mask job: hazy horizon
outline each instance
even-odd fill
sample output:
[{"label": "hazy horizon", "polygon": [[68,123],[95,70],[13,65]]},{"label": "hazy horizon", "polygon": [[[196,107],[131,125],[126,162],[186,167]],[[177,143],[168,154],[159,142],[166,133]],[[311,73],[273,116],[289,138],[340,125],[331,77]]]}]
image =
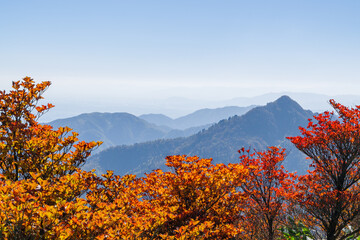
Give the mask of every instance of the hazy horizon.
[{"label": "hazy horizon", "polygon": [[[174,97],[165,99],[150,99],[146,102],[128,102],[124,103],[98,102],[81,101],[73,102],[59,102],[55,103],[55,108],[51,109],[42,119],[42,122],[47,122],[58,119],[72,117],[85,113],[91,113],[96,112],[107,113],[126,112],[138,116],[146,114],[162,114],[174,119],[190,114],[198,110],[205,109],[212,109],[235,106],[242,107],[247,107],[252,105],[261,106],[274,101],[285,94],[301,105],[304,109],[316,112],[321,112],[327,110],[333,110],[328,102],[331,98],[343,104],[354,108],[360,101],[360,95],[326,95],[310,93],[283,92],[273,93],[262,94],[250,97],[245,97],[233,98],[215,101]],[[71,103],[72,109],[67,108]],[[45,99],[45,103],[50,102]]]},{"label": "hazy horizon", "polygon": [[[0,5],[0,28],[2,35],[0,39],[0,89],[10,90],[11,82],[30,75],[36,81],[51,81],[52,85],[45,95],[46,101],[57,105],[48,115],[66,117],[79,113],[99,111],[108,112],[130,112],[134,114],[148,113],[152,109],[157,113],[163,113],[173,117],[183,115],[203,107],[220,107],[220,103],[239,97],[253,97],[272,92],[298,92],[330,95],[358,95],[360,91],[360,27],[360,2],[355,0],[341,2],[333,0],[306,1],[266,0],[244,1],[233,0],[225,1],[205,0],[193,1],[185,0],[180,2],[172,1],[83,1],[47,1],[43,0],[25,1],[4,1]],[[178,103],[166,100],[170,98],[194,99],[197,103],[186,101]]]}]

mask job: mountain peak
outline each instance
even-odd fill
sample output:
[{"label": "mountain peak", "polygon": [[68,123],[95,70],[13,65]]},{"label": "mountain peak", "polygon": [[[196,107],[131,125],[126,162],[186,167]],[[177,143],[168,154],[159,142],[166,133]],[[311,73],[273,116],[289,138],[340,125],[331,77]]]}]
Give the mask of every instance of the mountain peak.
[{"label": "mountain peak", "polygon": [[283,95],[276,100],[273,102],[288,102],[292,101],[295,102],[295,101],[291,99],[288,95]]},{"label": "mountain peak", "polygon": [[286,95],[284,95],[282,96],[273,102],[267,104],[265,107],[269,107],[269,108],[273,107],[280,108],[285,110],[286,109],[294,109],[298,111],[304,111],[304,109],[295,101],[288,96]]},{"label": "mountain peak", "polygon": [[273,102],[275,104],[297,104],[298,106],[298,103],[292,99],[287,95],[283,95]]}]

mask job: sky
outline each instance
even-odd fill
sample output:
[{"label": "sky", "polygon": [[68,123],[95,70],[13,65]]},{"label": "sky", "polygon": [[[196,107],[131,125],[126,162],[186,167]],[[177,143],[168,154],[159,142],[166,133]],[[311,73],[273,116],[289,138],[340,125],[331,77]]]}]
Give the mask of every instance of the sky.
[{"label": "sky", "polygon": [[199,106],[183,99],[191,99],[195,102],[207,103],[242,97],[249,97],[272,92],[306,92],[331,95],[347,94],[360,95],[360,0],[339,1],[331,0],[250,0],[184,0],[180,1],[158,0],[102,0],[63,0],[59,1],[37,0],[0,0],[0,89],[11,89],[11,82],[30,75],[36,82],[51,81],[53,86],[44,94],[46,100],[55,104],[54,117],[67,116],[90,111],[127,111],[135,114],[157,111],[177,115]]}]

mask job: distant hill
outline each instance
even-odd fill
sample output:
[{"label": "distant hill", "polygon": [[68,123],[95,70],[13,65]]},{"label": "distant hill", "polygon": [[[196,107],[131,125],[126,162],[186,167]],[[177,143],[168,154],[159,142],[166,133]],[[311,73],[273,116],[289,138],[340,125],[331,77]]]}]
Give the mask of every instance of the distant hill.
[{"label": "distant hill", "polygon": [[151,123],[155,124],[159,126],[167,126],[174,129],[180,129],[182,130],[194,127],[202,126],[211,124],[216,123],[221,120],[237,115],[239,116],[244,114],[256,106],[252,106],[244,107],[231,106],[213,109],[201,109],[185,116],[174,119],[172,119],[162,114],[148,114],[140,115],[139,118],[143,119]]},{"label": "distant hill", "polygon": [[279,145],[287,147],[289,154],[285,164],[289,170],[302,172],[307,168],[307,164],[300,158],[305,158],[289,142],[285,137],[298,135],[299,132],[298,127],[307,125],[307,120],[313,116],[313,112],[304,110],[301,106],[287,96],[282,96],[274,102],[269,103],[265,106],[257,107],[252,109],[242,116],[236,116],[223,120],[207,129],[189,137],[169,140],[160,140],[126,146],[113,147],[103,151],[93,156],[86,167],[89,168],[96,168],[100,172],[107,170],[113,170],[118,174],[122,175],[128,173],[142,174],[157,168],[163,168],[165,162],[164,158],[169,155],[175,155],[179,154],[194,155],[207,158],[212,157],[215,163],[225,163],[238,161],[238,152],[236,151],[242,147],[248,148],[249,147],[259,150],[264,150],[268,146],[275,146]]},{"label": "distant hill", "polygon": [[75,117],[60,119],[47,123],[56,128],[63,126],[69,126],[75,131],[79,133],[79,139],[86,141],[103,141],[101,148],[102,149],[117,145],[126,144],[133,144],[139,142],[143,142],[151,140],[163,138],[171,129],[158,127],[158,126],[149,123],[133,115],[126,113],[90,113],[86,114],[82,114]]}]

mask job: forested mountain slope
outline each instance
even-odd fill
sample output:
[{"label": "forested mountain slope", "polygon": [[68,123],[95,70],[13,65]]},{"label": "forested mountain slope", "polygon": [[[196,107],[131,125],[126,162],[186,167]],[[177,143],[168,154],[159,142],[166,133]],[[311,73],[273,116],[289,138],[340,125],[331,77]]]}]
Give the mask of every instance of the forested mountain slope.
[{"label": "forested mountain slope", "polygon": [[304,157],[286,140],[286,136],[294,136],[299,133],[298,126],[307,126],[307,119],[311,118],[314,113],[305,110],[298,104],[287,96],[282,96],[274,102],[269,103],[265,106],[257,107],[253,109],[241,116],[236,116],[223,120],[207,129],[189,137],[166,140],[160,140],[126,146],[113,147],[103,151],[93,156],[86,167],[91,168],[95,167],[100,172],[110,169],[121,175],[129,173],[141,174],[145,172],[149,172],[153,169],[164,167],[165,157],[169,155],[196,155],[207,158],[212,157],[216,163],[222,162],[225,163],[237,161],[238,155],[237,150],[243,147],[247,148],[251,147],[260,150],[264,149],[268,146],[279,145],[287,147],[289,155],[285,163],[289,170],[297,170],[301,172],[305,170],[307,165],[303,160]]},{"label": "forested mountain slope", "polygon": [[97,152],[113,146],[122,145],[127,145],[159,139],[164,139],[189,136],[196,133],[201,130],[210,126],[211,125],[200,126],[182,130],[174,129],[164,126],[159,126],[152,124],[129,113],[86,113],[74,117],[56,120],[48,123],[55,128],[62,126],[67,126],[79,133],[80,140],[89,141],[102,141],[103,143],[97,150]]}]

